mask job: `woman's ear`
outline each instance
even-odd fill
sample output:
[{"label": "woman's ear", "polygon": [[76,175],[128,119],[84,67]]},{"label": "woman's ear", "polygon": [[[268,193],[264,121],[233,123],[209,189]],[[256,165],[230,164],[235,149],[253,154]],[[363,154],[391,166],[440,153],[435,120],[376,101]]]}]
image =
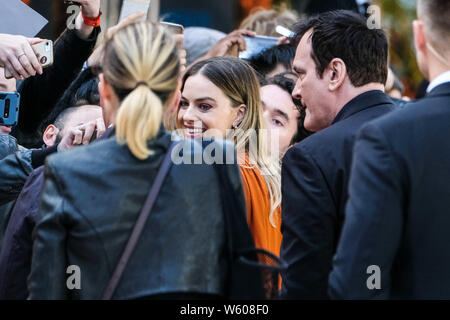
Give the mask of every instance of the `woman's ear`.
[{"label": "woman's ear", "polygon": [[335,91],[340,88],[343,84],[347,75],[346,66],[343,60],[339,58],[334,58],[330,63],[327,71],[328,75],[329,89],[331,91]]},{"label": "woman's ear", "polygon": [[235,121],[233,123],[233,127],[238,127],[242,122],[245,116],[247,111],[247,107],[245,104],[241,104],[238,108],[237,106],[237,112]]},{"label": "woman's ear", "polygon": [[112,89],[111,87],[106,80],[104,76],[104,74],[100,74],[99,77],[100,80],[98,86],[99,93],[100,95],[101,101],[106,101],[104,100],[110,101],[112,96]]},{"label": "woman's ear", "polygon": [[53,125],[49,125],[46,129],[43,135],[43,139],[44,143],[47,147],[51,147],[55,144],[57,137],[59,133],[59,129]]}]

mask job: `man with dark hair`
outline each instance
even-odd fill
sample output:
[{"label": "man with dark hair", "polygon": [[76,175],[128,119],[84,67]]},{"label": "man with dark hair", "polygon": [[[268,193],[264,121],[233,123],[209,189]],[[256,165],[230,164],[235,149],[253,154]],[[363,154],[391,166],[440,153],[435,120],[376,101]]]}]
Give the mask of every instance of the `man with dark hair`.
[{"label": "man with dark hair", "polygon": [[340,299],[450,299],[450,279],[448,275],[450,268],[450,142],[450,49],[450,0],[418,0],[418,19],[413,24],[418,64],[425,77],[430,81],[425,98],[409,104],[403,109],[369,123],[363,127],[356,142],[351,179],[349,186],[349,199],[346,209],[346,219],[330,279],[330,297]]},{"label": "man with dark hair", "polygon": [[[18,197],[11,214],[4,235],[4,240],[0,239],[1,246],[0,255],[0,300],[7,299],[27,299],[26,281],[31,265],[32,232],[39,206],[39,202],[44,183],[43,165],[35,169],[32,164],[22,163],[27,166],[22,172],[17,169],[13,170],[7,165],[14,160],[6,158],[0,161],[0,174],[3,178],[0,184],[2,195],[0,201],[7,197],[12,200]],[[94,122],[102,117],[102,108],[93,104],[65,109],[57,118],[54,124],[48,126],[43,135],[43,141],[48,148],[59,143],[62,144],[61,140],[71,135],[74,128]],[[15,177],[14,173],[20,176],[21,182]],[[0,221],[4,221],[7,217],[0,217]],[[14,187],[7,186],[14,182]],[[1,236],[4,230],[0,230]]]},{"label": "man with dark hair", "polygon": [[291,71],[292,69],[292,64],[295,54],[295,49],[289,44],[282,44],[265,50],[249,59],[249,63],[261,77],[266,78],[273,77],[284,72]]},{"label": "man with dark hair", "polygon": [[[288,148],[304,139],[311,134],[305,130],[303,125],[305,116],[305,112],[300,101],[292,97],[292,93],[295,86],[295,81],[287,76],[296,76],[289,72],[277,75],[262,82],[260,91],[263,109],[263,118],[268,129],[272,132],[277,130],[278,144],[278,150],[272,150],[272,154],[278,153],[281,159]],[[271,138],[276,135],[270,135]]]},{"label": "man with dark hair", "polygon": [[281,258],[289,265],[283,277],[282,297],[290,299],[327,299],[328,278],[344,218],[344,209],[347,198],[347,188],[354,141],[358,131],[363,124],[393,110],[394,106],[391,100],[383,92],[387,77],[388,49],[387,38],[382,30],[370,30],[364,17],[350,11],[333,11],[306,20],[295,26],[297,47],[293,70],[299,75],[292,97],[301,100],[306,110],[304,126],[308,130],[316,133],[288,150],[283,160],[282,171],[282,235]]}]

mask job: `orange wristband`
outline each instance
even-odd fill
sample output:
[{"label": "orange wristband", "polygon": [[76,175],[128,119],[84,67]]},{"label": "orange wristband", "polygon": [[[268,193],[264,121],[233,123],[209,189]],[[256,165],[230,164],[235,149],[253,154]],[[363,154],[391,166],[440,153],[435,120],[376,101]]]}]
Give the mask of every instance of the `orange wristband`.
[{"label": "orange wristband", "polygon": [[100,26],[102,13],[101,10],[99,14],[97,17],[86,17],[82,12],[82,17],[84,21],[85,24],[89,26],[96,27]]}]

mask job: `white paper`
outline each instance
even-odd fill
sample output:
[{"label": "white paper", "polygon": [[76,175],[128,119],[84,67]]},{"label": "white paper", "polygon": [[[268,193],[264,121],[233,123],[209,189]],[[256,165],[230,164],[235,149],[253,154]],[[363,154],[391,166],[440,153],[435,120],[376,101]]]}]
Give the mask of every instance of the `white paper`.
[{"label": "white paper", "polygon": [[144,12],[146,15],[138,21],[144,21],[147,19],[147,15],[148,13],[151,0],[124,0],[122,6],[121,12],[119,20],[120,21],[124,20],[127,17],[137,12]]},{"label": "white paper", "polygon": [[16,35],[21,35],[27,37],[35,37],[49,21],[31,8],[20,0],[2,0],[0,7],[0,33]]}]

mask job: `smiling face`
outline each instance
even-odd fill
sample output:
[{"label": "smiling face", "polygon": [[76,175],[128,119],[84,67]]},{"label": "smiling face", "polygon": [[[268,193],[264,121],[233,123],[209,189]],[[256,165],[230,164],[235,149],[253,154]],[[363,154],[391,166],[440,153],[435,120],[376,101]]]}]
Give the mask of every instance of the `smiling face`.
[{"label": "smiling face", "polygon": [[[319,131],[331,125],[336,114],[332,102],[332,94],[328,88],[329,84],[326,75],[320,78],[316,70],[316,65],[311,55],[312,48],[310,36],[312,31],[308,31],[302,38],[297,48],[293,64],[294,71],[299,77],[296,83],[296,86],[293,92],[293,97],[302,101],[302,105],[306,108],[306,113],[304,125],[307,130],[314,132]],[[324,75],[328,72],[325,70]]]},{"label": "smiling face", "polygon": [[283,155],[289,147],[297,131],[300,114],[292,99],[291,95],[277,85],[268,85],[261,88],[261,96],[263,107],[263,116],[266,126],[270,130],[277,130],[279,141],[279,151],[280,155]]},{"label": "smiling face", "polygon": [[183,129],[186,136],[190,138],[197,138],[203,136],[214,137],[218,137],[222,138],[226,137],[226,131],[232,128],[234,123],[237,119],[240,108],[232,106],[231,101],[222,91],[207,78],[199,73],[188,78],[185,83],[181,99],[177,118],[179,129]]}]

